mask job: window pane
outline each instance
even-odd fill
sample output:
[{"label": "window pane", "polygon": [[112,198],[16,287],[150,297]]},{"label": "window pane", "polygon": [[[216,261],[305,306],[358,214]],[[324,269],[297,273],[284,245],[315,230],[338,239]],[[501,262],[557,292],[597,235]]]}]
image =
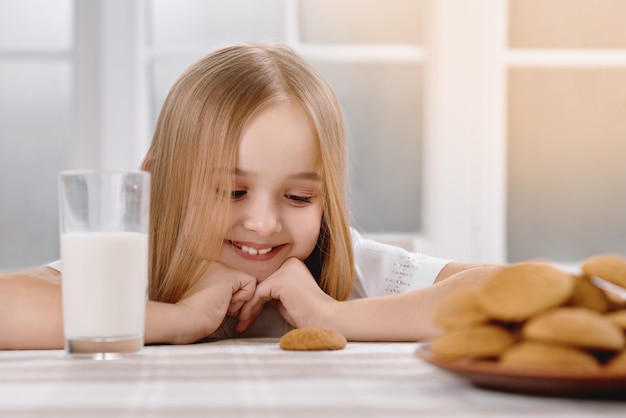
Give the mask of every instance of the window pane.
[{"label": "window pane", "polygon": [[36,266],[57,259],[59,255],[58,244],[57,173],[66,166],[66,146],[71,136],[71,67],[68,62],[0,62],[0,193],[2,200],[0,207],[0,270]]},{"label": "window pane", "polygon": [[626,165],[623,160],[626,153],[626,125],[624,116],[626,99],[626,69],[515,69],[509,71],[508,186],[508,250],[510,262],[536,257],[545,257],[564,262],[576,262],[590,255],[603,252],[626,253]]},{"label": "window pane", "polygon": [[305,42],[320,43],[423,43],[423,32],[424,0],[390,0],[386,1],[374,0],[300,0],[299,5],[300,16],[301,40]]},{"label": "window pane", "polygon": [[73,0],[0,0],[0,51],[5,50],[44,49],[49,48],[69,50],[72,44],[73,12]]},{"label": "window pane", "polygon": [[344,109],[351,150],[351,203],[357,226],[370,233],[387,232],[419,232],[421,225],[421,137],[422,133],[421,118],[422,97],[421,82],[421,66],[417,64],[358,64],[312,63],[326,76],[337,93]]},{"label": "window pane", "polygon": [[626,43],[626,3],[622,0],[509,0],[509,45],[513,48],[626,48]]},{"label": "window pane", "polygon": [[235,40],[273,39],[278,40],[284,39],[284,0],[151,0],[151,13],[152,41],[155,46],[178,44],[205,45],[209,48],[218,44]]}]

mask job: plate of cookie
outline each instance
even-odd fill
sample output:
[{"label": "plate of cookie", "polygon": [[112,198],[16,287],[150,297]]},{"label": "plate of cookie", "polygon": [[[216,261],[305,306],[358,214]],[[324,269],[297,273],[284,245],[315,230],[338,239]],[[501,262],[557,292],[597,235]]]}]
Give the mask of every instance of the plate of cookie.
[{"label": "plate of cookie", "polygon": [[619,399],[624,400],[626,392],[626,372],[615,372],[603,371],[593,372],[577,370],[570,367],[537,367],[527,366],[509,367],[503,366],[496,360],[474,359],[446,360],[432,356],[429,345],[423,345],[418,348],[416,354],[419,358],[445,371],[467,380],[476,387],[502,392],[509,392],[530,395],[575,398],[606,399]]},{"label": "plate of cookie", "polygon": [[435,340],[418,348],[416,355],[428,363],[469,381],[478,387],[496,390],[548,396],[623,399],[626,392],[626,304],[623,291],[626,287],[626,257],[610,254],[592,257],[581,262],[581,273],[567,272],[548,262],[524,262],[501,267],[481,285],[460,290],[441,301],[434,312],[433,321],[444,330]]}]

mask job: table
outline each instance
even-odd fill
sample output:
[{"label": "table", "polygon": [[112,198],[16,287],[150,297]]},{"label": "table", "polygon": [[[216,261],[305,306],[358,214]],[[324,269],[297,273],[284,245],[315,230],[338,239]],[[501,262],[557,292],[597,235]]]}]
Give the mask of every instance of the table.
[{"label": "table", "polygon": [[349,343],[344,350],[319,352],[290,352],[279,349],[276,339],[234,339],[183,346],[148,346],[139,356],[111,361],[71,360],[60,350],[38,351],[0,351],[0,417],[157,417],[402,417],[599,417],[625,417],[626,402],[549,398],[496,392],[478,388],[417,358],[414,354],[418,343]]}]

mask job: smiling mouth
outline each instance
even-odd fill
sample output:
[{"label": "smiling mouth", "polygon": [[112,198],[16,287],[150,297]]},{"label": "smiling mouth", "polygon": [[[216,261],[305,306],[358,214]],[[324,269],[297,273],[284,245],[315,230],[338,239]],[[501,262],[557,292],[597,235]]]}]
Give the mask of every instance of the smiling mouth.
[{"label": "smiling mouth", "polygon": [[232,245],[236,247],[242,251],[245,252],[250,255],[263,255],[267,254],[277,247],[270,247],[259,249],[252,248],[246,245],[243,245],[233,241],[229,241],[231,245]]}]

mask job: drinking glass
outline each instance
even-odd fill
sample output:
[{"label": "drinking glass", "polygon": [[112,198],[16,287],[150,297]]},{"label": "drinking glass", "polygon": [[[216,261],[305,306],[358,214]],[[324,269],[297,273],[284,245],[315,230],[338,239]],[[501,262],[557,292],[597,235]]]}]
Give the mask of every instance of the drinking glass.
[{"label": "drinking glass", "polygon": [[68,356],[74,358],[111,359],[139,353],[145,345],[143,341],[148,273],[148,240],[150,189],[150,174],[142,171],[92,171],[62,171],[59,177],[60,234],[62,273],[62,297],[65,350]]}]

